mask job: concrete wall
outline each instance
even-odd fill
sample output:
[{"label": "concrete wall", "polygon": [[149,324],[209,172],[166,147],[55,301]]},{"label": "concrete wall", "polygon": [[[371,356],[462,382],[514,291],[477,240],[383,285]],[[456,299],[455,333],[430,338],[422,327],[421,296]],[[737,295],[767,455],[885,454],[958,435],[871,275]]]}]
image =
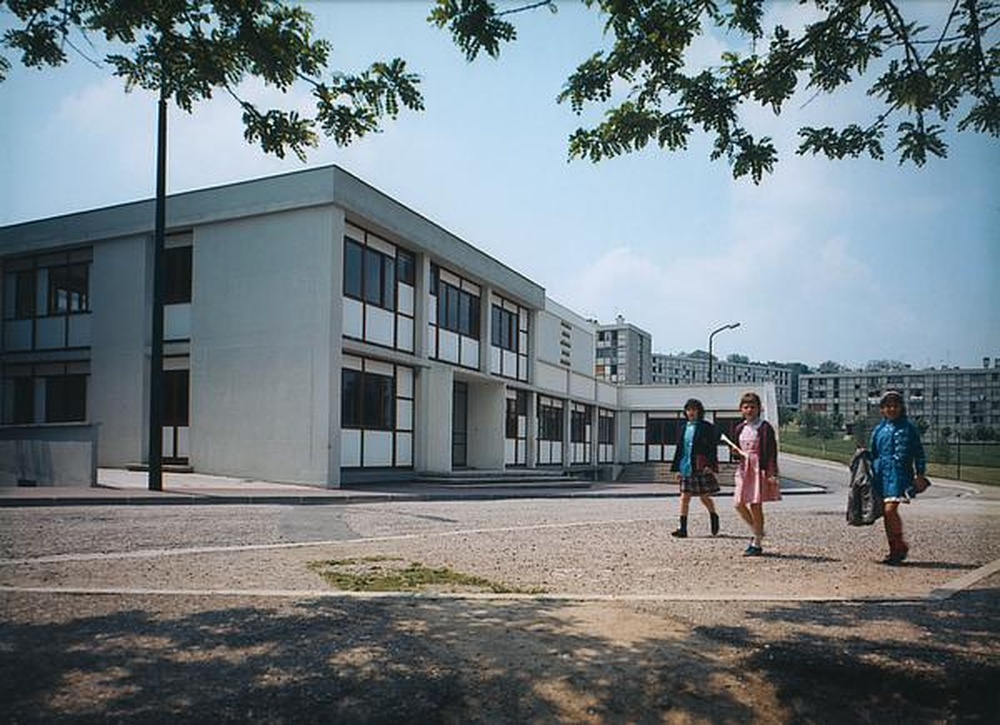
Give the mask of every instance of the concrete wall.
[{"label": "concrete wall", "polygon": [[468,452],[468,464],[471,468],[491,470],[501,470],[504,466],[504,430],[506,403],[505,389],[503,383],[469,383]]},{"label": "concrete wall", "polygon": [[452,369],[443,365],[433,365],[418,371],[416,388],[415,435],[414,466],[417,471],[433,473],[447,473],[451,471],[452,413],[453,388],[454,378]]},{"label": "concrete wall", "polygon": [[85,424],[51,424],[53,425],[0,426],[0,487],[29,486],[92,486],[97,484],[97,427]]},{"label": "concrete wall", "polygon": [[95,244],[91,269],[92,337],[90,376],[88,383],[88,418],[100,428],[99,465],[109,467],[120,467],[145,461],[147,444],[149,369],[149,332],[151,321],[151,240],[146,235],[116,239]]},{"label": "concrete wall", "polygon": [[195,233],[191,358],[191,462],[197,471],[227,475],[254,475],[264,479],[329,485],[340,481],[329,469],[332,458],[339,460],[339,413],[330,415],[334,400],[339,411],[339,361],[332,352],[339,349],[341,317],[339,283],[343,217],[333,207],[286,212],[200,227]]}]

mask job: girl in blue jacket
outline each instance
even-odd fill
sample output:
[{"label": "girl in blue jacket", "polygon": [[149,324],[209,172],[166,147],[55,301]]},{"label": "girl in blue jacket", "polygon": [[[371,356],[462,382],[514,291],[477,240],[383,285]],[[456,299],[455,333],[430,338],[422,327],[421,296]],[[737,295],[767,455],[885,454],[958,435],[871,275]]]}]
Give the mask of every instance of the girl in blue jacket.
[{"label": "girl in blue jacket", "polygon": [[872,460],[875,486],[881,493],[884,503],[884,524],[889,546],[889,553],[882,563],[897,566],[907,558],[908,546],[904,540],[902,523],[898,508],[900,503],[908,503],[917,494],[914,482],[915,476],[924,476],[926,469],[926,460],[918,429],[907,417],[902,395],[895,391],[888,391],[880,398],[880,409],[883,419],[872,432],[869,448]]}]

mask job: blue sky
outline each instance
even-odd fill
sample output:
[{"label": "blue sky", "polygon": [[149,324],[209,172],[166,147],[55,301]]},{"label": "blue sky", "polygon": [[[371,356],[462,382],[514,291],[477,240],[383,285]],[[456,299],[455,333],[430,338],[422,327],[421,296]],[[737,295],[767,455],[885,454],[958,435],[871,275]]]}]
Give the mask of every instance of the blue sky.
[{"label": "blue sky", "polygon": [[[755,360],[801,361],[814,366],[828,359],[857,367],[872,359],[899,359],[917,367],[945,365],[979,366],[983,356],[1000,358],[1000,142],[986,135],[953,137],[948,160],[932,160],[924,169],[862,160],[835,162],[794,156],[795,131],[800,125],[871,119],[851,113],[865,104],[861,92],[835,99],[795,100],[779,118],[759,110],[752,115],[753,132],[773,136],[783,154],[776,171],[759,186],[732,179],[728,165],[708,160],[708,139],[695,137],[686,152],[671,155],[654,149],[597,164],[567,160],[566,139],[582,120],[554,100],[569,73],[603,42],[600,16],[575,2],[562,2],[556,15],[543,10],[519,20],[519,39],[496,61],[486,57],[469,65],[446,33],[425,23],[431,0],[307,3],[321,35],[333,41],[332,67],[357,72],[374,60],[400,56],[421,76],[426,110],[388,123],[384,131],[343,150],[328,140],[310,153],[306,166],[336,163],[542,285],[554,299],[585,316],[611,323],[617,315],[652,333],[655,351],[669,353],[706,348],[711,329],[738,320],[742,327],[715,336],[716,354],[741,353]],[[143,92],[124,93],[121,81],[78,57],[54,72],[14,68],[0,94],[0,225],[150,197],[154,189],[155,99]],[[193,115],[171,110],[168,189],[177,192],[301,169],[298,159],[277,160],[244,143],[238,108],[222,97],[197,106]],[[725,37],[700,40],[691,56],[710,63],[724,46]],[[793,22],[797,5],[779,2],[776,10]],[[290,106],[309,103],[304,93],[276,100]],[[268,92],[250,85],[245,93],[263,99]]]}]

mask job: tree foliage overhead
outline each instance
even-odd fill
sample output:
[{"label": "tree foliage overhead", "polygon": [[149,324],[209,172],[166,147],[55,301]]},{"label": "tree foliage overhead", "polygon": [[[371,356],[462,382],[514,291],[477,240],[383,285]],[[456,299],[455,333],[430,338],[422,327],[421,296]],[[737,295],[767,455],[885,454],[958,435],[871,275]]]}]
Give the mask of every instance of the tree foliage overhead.
[{"label": "tree foliage overhead", "polygon": [[[654,144],[670,152],[685,149],[693,132],[704,132],[713,139],[712,159],[726,158],[736,178],[748,175],[757,183],[773,169],[779,155],[771,138],[753,136],[742,119],[748,105],[755,104],[779,114],[796,93],[831,94],[859,80],[867,84],[867,94],[877,100],[869,118],[840,127],[800,127],[797,154],[821,154],[832,159],[865,156],[881,160],[885,155],[884,144],[891,143],[900,160],[923,167],[929,156],[946,157],[948,147],[943,135],[951,128],[1000,136],[1000,104],[998,100],[1000,2],[996,0],[942,0],[935,6],[942,21],[936,28],[923,25],[913,15],[922,7],[907,0],[800,0],[799,5],[815,19],[800,28],[766,25],[768,4],[761,0],[580,0],[603,16],[610,47],[593,52],[570,76],[558,98],[579,114],[593,105],[605,109],[603,120],[591,128],[581,127],[569,137],[569,157],[595,161],[630,153]],[[501,44],[517,38],[512,15],[542,6],[557,10],[555,1],[498,4],[492,0],[438,0],[428,20],[449,31],[470,62],[483,50],[498,57]],[[742,50],[724,52],[714,66],[692,68],[688,55],[694,40],[712,31],[740,44]]]},{"label": "tree foliage overhead", "polygon": [[[359,74],[333,73],[323,78],[332,48],[328,41],[313,38],[312,16],[301,8],[273,0],[0,0],[0,12],[6,6],[18,21],[1,36],[0,48],[16,52],[26,67],[60,66],[69,60],[71,50],[87,56],[79,47],[99,34],[112,50],[103,59],[130,89],[138,87],[156,92],[190,113],[197,101],[211,98],[215,92],[227,92],[241,105],[247,140],[282,158],[289,149],[304,160],[305,149],[318,144],[317,128],[343,146],[370,132],[378,132],[383,117],[396,118],[402,109],[419,110],[424,107],[417,76],[408,72],[402,59],[374,63]],[[240,94],[240,83],[251,76],[285,93],[301,82],[311,89],[316,113],[305,116],[294,110],[260,109]],[[0,82],[12,68],[9,60],[0,55]]]}]

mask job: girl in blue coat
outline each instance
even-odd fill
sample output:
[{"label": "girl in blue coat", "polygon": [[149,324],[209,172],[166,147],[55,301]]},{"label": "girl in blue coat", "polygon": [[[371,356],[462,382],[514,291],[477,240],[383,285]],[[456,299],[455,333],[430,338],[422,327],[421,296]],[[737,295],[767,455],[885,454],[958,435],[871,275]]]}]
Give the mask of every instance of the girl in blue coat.
[{"label": "girl in blue coat", "polygon": [[908,546],[903,537],[903,528],[898,508],[900,503],[908,503],[917,494],[914,482],[915,476],[924,476],[926,469],[926,460],[918,429],[907,417],[902,395],[895,391],[888,391],[880,398],[880,409],[883,419],[872,432],[869,449],[872,460],[875,486],[882,496],[884,503],[884,524],[889,546],[889,553],[882,563],[897,566],[907,558]]}]

